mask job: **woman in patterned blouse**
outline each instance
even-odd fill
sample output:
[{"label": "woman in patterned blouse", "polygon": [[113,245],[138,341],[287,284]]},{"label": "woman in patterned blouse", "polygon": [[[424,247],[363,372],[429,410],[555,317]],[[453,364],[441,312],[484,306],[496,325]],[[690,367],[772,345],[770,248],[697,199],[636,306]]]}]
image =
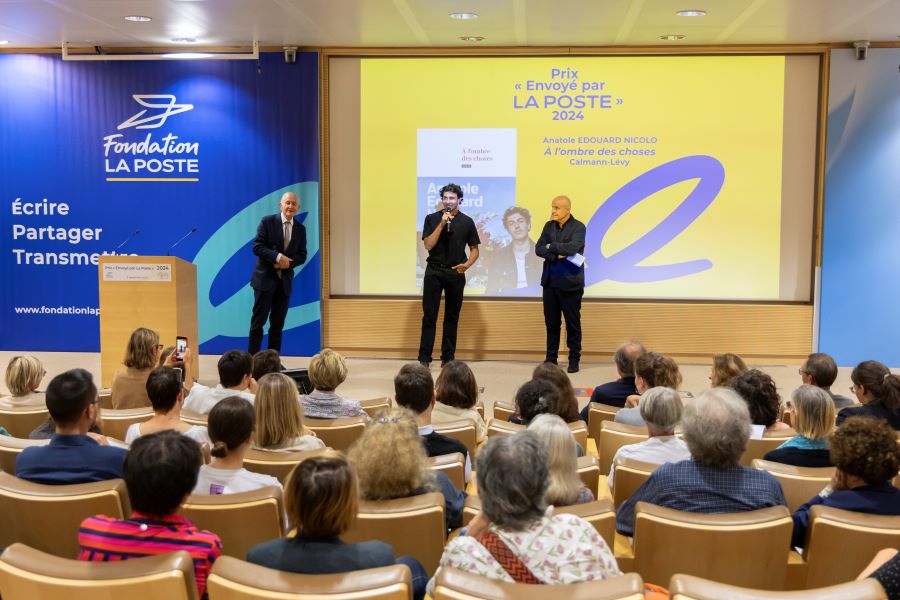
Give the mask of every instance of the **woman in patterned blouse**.
[{"label": "woman in patterned blouse", "polygon": [[[549,477],[548,454],[540,440],[533,432],[525,431],[512,436],[492,438],[480,452],[477,461],[477,482],[483,512],[474,519],[463,533],[448,544],[441,559],[439,568],[451,567],[479,575],[508,582],[522,581],[523,572],[527,577],[526,581],[548,584],[569,584],[609,578],[621,573],[611,550],[588,522],[572,514],[552,514],[544,502]],[[429,584],[429,594],[434,592],[434,578]],[[512,560],[502,559],[503,554],[512,554]]]}]

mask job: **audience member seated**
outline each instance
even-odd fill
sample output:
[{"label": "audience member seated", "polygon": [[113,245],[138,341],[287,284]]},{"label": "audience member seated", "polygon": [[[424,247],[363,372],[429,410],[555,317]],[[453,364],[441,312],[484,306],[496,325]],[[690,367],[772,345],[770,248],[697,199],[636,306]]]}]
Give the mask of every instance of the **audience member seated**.
[{"label": "audience member seated", "polygon": [[812,385],[802,385],[794,391],[788,405],[790,411],[792,427],[798,434],[764,456],[764,460],[804,467],[819,468],[832,466],[830,459],[827,439],[834,429],[835,419],[834,402],[825,390]]},{"label": "audience member seated", "polygon": [[147,380],[147,393],[151,401],[154,411],[154,416],[147,421],[131,425],[126,432],[125,442],[131,444],[140,436],[165,430],[173,430],[185,435],[200,444],[212,445],[206,426],[192,425],[181,420],[181,412],[184,399],[184,391],[180,375],[175,369],[168,367],[157,367],[150,374]]},{"label": "audience member seated", "polygon": [[316,437],[314,433],[304,427],[297,386],[291,378],[282,373],[270,373],[262,377],[258,383],[258,389],[254,406],[256,418],[256,428],[253,446],[256,449],[272,451],[307,451],[325,448],[324,442]]},{"label": "audience member seated", "polygon": [[[655,352],[650,352],[641,355],[635,362],[635,382],[638,394],[642,395],[648,390],[655,387],[665,387],[677,390],[682,382],[682,377],[677,364],[674,360]],[[626,398],[626,407],[616,413],[614,422],[630,425],[646,425],[641,415],[639,404],[641,396],[636,395]]]},{"label": "audience member seated", "polygon": [[277,478],[268,475],[250,472],[243,468],[243,460],[252,443],[255,421],[254,407],[245,399],[239,396],[230,396],[218,402],[209,413],[208,422],[208,432],[213,444],[211,452],[212,459],[209,465],[202,465],[192,493],[200,495],[214,495],[244,492],[270,486],[283,487]]},{"label": "audience member seated", "polygon": [[325,348],[318,354],[312,357],[308,369],[308,374],[314,389],[310,394],[300,395],[304,415],[308,418],[330,419],[363,416],[367,417],[367,413],[362,409],[358,401],[342,397],[335,393],[336,388],[345,381],[348,371],[348,367],[343,356],[329,348]]},{"label": "audience member seated", "polygon": [[532,379],[518,388],[515,398],[516,413],[509,417],[509,421],[514,423],[528,425],[534,417],[540,414],[558,414],[559,410],[560,400],[558,388],[545,380]]},{"label": "audience member seated", "polygon": [[271,373],[282,373],[282,366],[279,352],[274,349],[266,349],[258,352],[252,356],[252,362],[251,373],[252,377],[255,381],[259,382],[264,375]]},{"label": "audience member seated", "polygon": [[[248,352],[239,350],[231,350],[224,353],[220,358],[217,364],[219,379],[219,384],[212,388],[194,382],[189,378],[185,378],[185,389],[189,392],[184,401],[184,409],[197,413],[204,414],[209,413],[218,402],[227,397],[236,396],[244,398],[250,402],[254,402],[256,387],[256,382],[252,377],[252,357]],[[185,364],[185,371],[189,372],[192,365]]]},{"label": "audience member seated", "polygon": [[791,545],[803,548],[809,524],[809,512],[811,507],[817,505],[829,506],[840,509],[879,515],[900,515],[900,492],[891,482],[900,469],[900,451],[894,430],[881,420],[869,417],[850,417],[830,437],[830,448],[831,460],[836,469],[830,486],[799,508],[793,515],[794,526]]},{"label": "audience member seated", "polygon": [[543,362],[536,366],[532,374],[532,380],[544,380],[557,388],[559,399],[555,413],[567,423],[572,423],[581,420],[578,409],[578,405],[574,389],[566,372],[557,365],[549,362]]},{"label": "audience member seated", "polygon": [[40,360],[32,355],[13,356],[8,364],[5,376],[5,383],[10,395],[0,397],[0,408],[35,407],[45,407],[45,393],[37,390],[40,383],[46,373]]},{"label": "audience member seated", "polygon": [[655,464],[662,464],[691,459],[691,454],[686,443],[675,435],[675,428],[680,423],[683,412],[683,404],[677,391],[666,387],[655,387],[646,391],[641,399],[639,407],[642,419],[646,422],[649,438],[645,441],[620,447],[616,453],[608,477],[608,483],[611,488],[614,484],[615,460],[619,458],[627,458]]},{"label": "audience member seated", "polygon": [[296,528],[296,536],[272,540],[255,546],[247,553],[247,561],[278,570],[304,574],[333,574],[400,564],[409,566],[413,575],[414,598],[422,598],[428,578],[420,562],[412,557],[400,557],[395,560],[393,548],[384,542],[373,540],[349,545],[340,539],[340,535],[346,532],[357,516],[359,492],[356,475],[342,454],[334,453],[307,459],[297,466],[288,481],[285,497],[286,511],[292,527]]},{"label": "audience member seated", "polygon": [[471,477],[471,464],[467,448],[462,442],[435,432],[432,423],[432,414],[435,403],[434,383],[429,369],[419,363],[410,363],[403,366],[394,378],[395,400],[398,406],[405,408],[413,413],[428,457],[457,453],[462,453],[465,458],[465,481],[469,481]]},{"label": "audience member seated", "polygon": [[[456,488],[445,473],[431,469],[412,412],[403,408],[395,408],[384,416],[370,421],[364,433],[350,449],[348,457],[359,478],[360,498],[364,500],[385,500],[415,496],[431,492],[441,492],[445,500],[445,516],[448,529],[454,529],[462,526],[462,515],[466,494]],[[426,368],[415,362],[418,367]]]},{"label": "audience member seated", "polygon": [[730,387],[733,379],[737,376],[747,371],[748,367],[740,356],[732,353],[714,354],[709,380],[712,388],[721,387]]},{"label": "audience member seated", "polygon": [[780,484],[770,473],[739,465],[739,460],[747,445],[750,429],[750,415],[746,404],[734,391],[724,388],[716,388],[703,393],[685,408],[682,427],[684,438],[691,453],[692,459],[661,465],[636,492],[620,506],[617,512],[616,529],[624,535],[633,536],[636,503],[642,501],[681,511],[700,513],[732,513],[750,511],[786,503]]},{"label": "audience member seated", "polygon": [[[515,435],[491,438],[478,455],[477,479],[482,512],[472,520],[466,530],[447,544],[438,568],[451,567],[482,576],[507,582],[550,584],[570,584],[604,579],[621,574],[611,550],[591,525],[579,517],[571,514],[553,514],[544,501],[549,479],[547,451],[533,432],[527,431]],[[433,578],[429,583],[429,592],[434,593]]]},{"label": "audience member seated", "polygon": [[757,369],[751,369],[735,377],[732,381],[731,387],[747,404],[751,418],[752,428],[751,438],[762,438],[765,433],[789,430],[790,426],[780,420],[782,409],[782,403],[773,379],[767,374]]},{"label": "audience member seated", "polygon": [[838,411],[843,408],[855,404],[854,400],[846,396],[835,394],[830,390],[838,374],[838,368],[834,360],[830,355],[823,353],[811,353],[804,363],[798,370],[803,384],[815,386],[825,391],[831,398],[835,407]]},{"label": "audience member seated", "polygon": [[44,484],[72,484],[106,480],[122,477],[122,468],[126,453],[124,449],[109,446],[102,436],[88,436],[89,429],[94,424],[99,406],[98,394],[90,373],[83,369],[72,369],[53,378],[46,391],[46,405],[55,424],[55,432],[48,445],[26,447],[16,459],[16,477]]},{"label": "audience member seated", "polygon": [[[130,336],[123,363],[125,368],[116,372],[113,377],[111,388],[111,401],[113,409],[124,409],[146,407],[152,406],[146,391],[146,384],[149,374],[159,364],[161,351],[163,347],[159,342],[159,336],[157,332],[146,328],[138,328]],[[170,353],[162,365],[172,367],[181,366],[175,358],[174,353]]]},{"label": "audience member seated", "polygon": [[878,552],[875,557],[863,571],[857,579],[859,580],[869,577],[877,580],[884,590],[889,600],[900,600],[900,552],[895,548],[887,548]]},{"label": "audience member seated", "polygon": [[472,371],[466,363],[459,361],[453,360],[448,362],[442,367],[435,383],[435,392],[436,400],[432,415],[432,422],[443,422],[464,419],[469,419],[474,423],[476,430],[476,440],[478,444],[484,440],[486,433],[486,425],[482,417],[475,408],[478,400],[478,385]]},{"label": "audience member seated", "polygon": [[156,367],[160,367],[165,366],[166,361],[175,349],[175,346],[169,346],[161,350],[159,356]]},{"label": "audience member seated", "polygon": [[862,406],[852,406],[841,410],[837,417],[837,426],[841,425],[844,419],[853,416],[869,416],[884,420],[895,430],[900,430],[900,377],[893,375],[885,365],[877,361],[871,360],[860,363],[851,373],[851,380],[853,384],[851,388]]},{"label": "audience member seated", "polygon": [[634,362],[640,356],[646,353],[644,346],[636,340],[629,340],[620,345],[613,356],[618,376],[616,381],[606,383],[596,387],[593,391],[589,402],[580,413],[581,420],[587,421],[591,401],[592,402],[618,407],[624,407],[627,397],[638,394],[635,384]]},{"label": "audience member seated", "polygon": [[565,506],[590,502],[595,499],[593,491],[582,483],[577,470],[577,445],[567,424],[558,415],[542,414],[535,417],[528,426],[528,430],[534,433],[545,447],[548,457],[549,483],[544,499],[547,505]]},{"label": "audience member seated", "polygon": [[201,461],[199,446],[190,439],[173,431],[162,431],[137,438],[130,449],[124,465],[124,477],[133,513],[123,521],[100,515],[85,519],[81,525],[78,536],[80,548],[79,560],[107,562],[161,554],[181,550],[187,551],[193,559],[194,573],[200,597],[204,597],[207,577],[213,563],[222,554],[222,545],[218,536],[208,531],[200,530],[188,519],[177,514],[180,505],[195,486]]}]

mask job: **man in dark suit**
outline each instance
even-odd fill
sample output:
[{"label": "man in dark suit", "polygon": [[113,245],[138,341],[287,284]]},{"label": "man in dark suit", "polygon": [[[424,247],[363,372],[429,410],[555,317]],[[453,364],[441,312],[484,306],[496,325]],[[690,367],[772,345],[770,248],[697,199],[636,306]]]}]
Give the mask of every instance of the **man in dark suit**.
[{"label": "man in dark suit", "polygon": [[253,252],[258,258],[251,279],[251,286],[254,290],[254,303],[249,334],[248,351],[251,355],[259,351],[261,346],[264,326],[268,319],[270,324],[268,348],[281,351],[282,332],[291,294],[295,268],[306,261],[307,255],[305,227],[295,218],[300,209],[300,199],[294,192],[287,192],[281,197],[279,214],[264,217],[259,224],[253,246]]},{"label": "man in dark suit", "polygon": [[536,254],[544,260],[541,282],[543,289],[543,305],[547,335],[546,362],[557,363],[560,339],[561,320],[565,319],[569,352],[567,370],[570,374],[578,372],[581,352],[581,305],[585,287],[583,259],[586,231],[586,226],[571,215],[571,200],[565,196],[559,196],[553,199],[551,206],[551,220],[546,223],[536,245]]}]

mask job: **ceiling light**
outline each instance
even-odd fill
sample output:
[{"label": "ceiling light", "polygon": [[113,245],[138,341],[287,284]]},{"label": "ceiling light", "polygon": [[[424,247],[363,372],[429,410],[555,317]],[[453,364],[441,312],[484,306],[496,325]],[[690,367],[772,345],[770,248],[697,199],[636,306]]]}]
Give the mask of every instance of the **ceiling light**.
[{"label": "ceiling light", "polygon": [[174,59],[191,59],[210,58],[214,56],[214,55],[210,53],[188,52],[182,52],[180,53],[165,53],[161,55],[165,58]]},{"label": "ceiling light", "polygon": [[0,40],[0,45],[5,45],[9,43],[9,41],[7,40]]},{"label": "ceiling light", "polygon": [[196,42],[196,38],[184,37],[180,37],[176,38],[172,38],[171,41],[174,43],[192,43]]},{"label": "ceiling light", "polygon": [[463,36],[459,38],[459,39],[463,41],[470,42],[480,42],[484,40],[485,38],[481,36]]},{"label": "ceiling light", "polygon": [[139,15],[130,15],[124,17],[124,20],[132,22],[148,22],[152,20],[152,18],[147,16]]},{"label": "ceiling light", "polygon": [[706,11],[702,10],[690,9],[692,10],[683,10],[676,12],[676,16],[687,17],[697,17],[706,16]]},{"label": "ceiling light", "polygon": [[683,40],[686,36],[682,34],[668,34],[662,35],[660,37],[661,40],[672,41]]},{"label": "ceiling light", "polygon": [[469,20],[478,18],[478,14],[467,12],[461,12],[459,13],[453,13],[449,15],[451,19],[465,20]]},{"label": "ceiling light", "polygon": [[67,61],[111,61],[130,60],[205,59],[240,60],[259,60],[259,41],[252,41],[252,52],[181,52],[124,54],[114,53],[93,53],[80,51],[70,54],[69,42],[62,42],[62,60]]}]

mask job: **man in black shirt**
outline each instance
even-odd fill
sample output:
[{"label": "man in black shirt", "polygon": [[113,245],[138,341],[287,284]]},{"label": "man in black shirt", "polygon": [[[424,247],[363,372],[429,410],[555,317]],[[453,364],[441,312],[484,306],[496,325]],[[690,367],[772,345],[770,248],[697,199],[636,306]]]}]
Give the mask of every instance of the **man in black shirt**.
[{"label": "man in black shirt", "polygon": [[560,338],[561,316],[565,319],[569,360],[567,371],[571,373],[578,372],[581,352],[581,324],[580,313],[584,287],[584,273],[583,258],[586,229],[585,225],[571,216],[571,200],[565,196],[558,196],[552,200],[551,220],[546,223],[536,244],[536,254],[544,260],[541,282],[543,289],[543,306],[547,336],[546,362],[557,363]]},{"label": "man in black shirt", "polygon": [[[480,241],[474,221],[459,210],[459,202],[464,197],[461,187],[451,182],[440,190],[444,210],[426,215],[422,235],[425,248],[428,252],[427,264],[423,282],[423,314],[418,361],[427,367],[431,361],[441,294],[445,294],[445,310],[441,351],[441,365],[455,358],[457,328],[466,280],[464,273],[478,258]],[[465,250],[467,245],[470,251],[467,258]]]}]

